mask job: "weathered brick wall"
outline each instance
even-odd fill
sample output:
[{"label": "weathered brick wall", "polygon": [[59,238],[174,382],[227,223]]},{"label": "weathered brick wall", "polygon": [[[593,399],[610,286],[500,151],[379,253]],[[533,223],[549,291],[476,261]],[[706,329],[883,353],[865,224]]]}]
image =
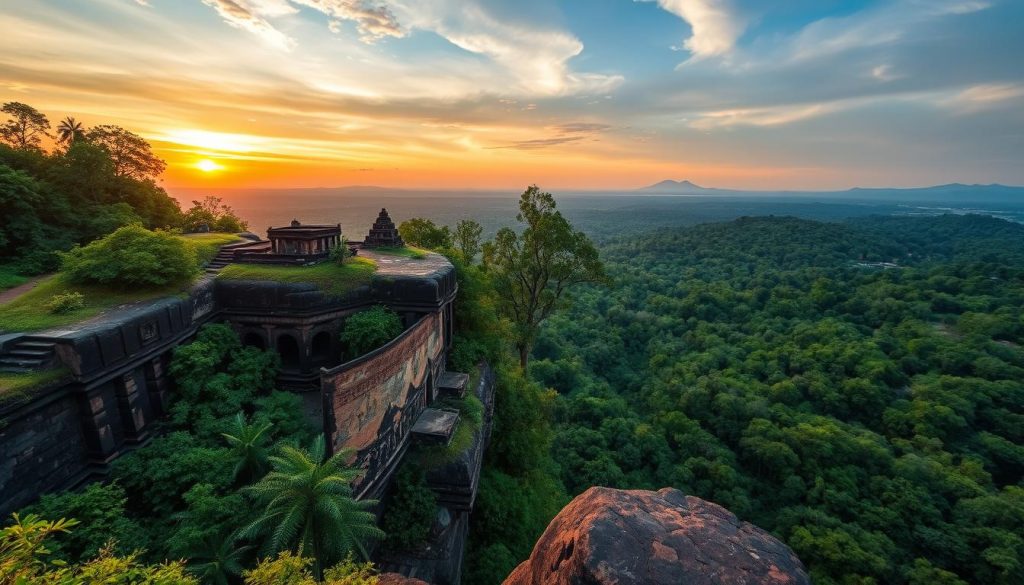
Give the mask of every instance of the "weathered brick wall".
[{"label": "weathered brick wall", "polygon": [[373,488],[388,472],[397,457],[405,447],[413,422],[433,396],[429,396],[433,376],[437,374],[446,343],[441,312],[427,314],[419,322],[386,346],[359,359],[325,372],[321,376],[327,432],[334,452],[347,448],[356,450],[355,465],[365,470],[364,478],[356,485],[356,493],[361,494]]},{"label": "weathered brick wall", "polygon": [[58,489],[85,475],[88,463],[76,396],[63,392],[63,396],[40,407],[38,401],[8,414],[0,421],[0,509],[8,513],[32,501],[41,494]]}]

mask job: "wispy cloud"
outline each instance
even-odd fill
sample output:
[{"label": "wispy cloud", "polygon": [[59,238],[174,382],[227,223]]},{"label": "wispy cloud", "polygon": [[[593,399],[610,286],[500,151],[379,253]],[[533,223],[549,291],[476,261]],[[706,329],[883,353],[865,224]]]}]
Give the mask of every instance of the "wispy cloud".
[{"label": "wispy cloud", "polygon": [[549,129],[556,135],[546,138],[522,140],[498,146],[492,146],[487,148],[498,149],[537,150],[589,139],[612,128],[609,124],[587,122],[574,122],[557,125]]},{"label": "wispy cloud", "polygon": [[299,7],[311,8],[329,17],[328,28],[333,32],[341,32],[341,21],[354,21],[361,40],[371,43],[386,37],[401,37],[406,34],[389,8],[382,4],[374,4],[369,0],[202,0],[204,4],[213,7],[228,24],[256,34],[275,46],[287,50],[295,46],[296,41],[276,28],[269,20],[296,14]]},{"label": "wispy cloud", "polygon": [[[263,15],[269,10],[252,6],[245,0],[201,0],[207,5],[215,9],[225,22],[232,26],[252,33],[263,39],[271,45],[284,50],[290,50],[295,44],[294,40],[275,28]],[[273,2],[265,6],[274,6]]]},{"label": "wispy cloud", "polygon": [[999,83],[995,84],[986,84],[971,86],[940,102],[961,113],[972,113],[999,107],[1015,102],[1021,101],[1024,96],[1024,84],[1010,83]]}]

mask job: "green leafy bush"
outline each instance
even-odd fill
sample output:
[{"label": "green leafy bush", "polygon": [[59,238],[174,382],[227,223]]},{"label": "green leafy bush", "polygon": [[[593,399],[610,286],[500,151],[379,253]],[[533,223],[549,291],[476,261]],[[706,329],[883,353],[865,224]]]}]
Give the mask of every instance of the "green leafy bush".
[{"label": "green leafy bush", "polygon": [[111,234],[82,247],[77,247],[63,254],[63,271],[75,282],[114,285],[160,286],[187,281],[199,272],[196,251],[192,245],[169,233],[158,230],[151,232],[138,224],[119,228]]},{"label": "green leafy bush", "polygon": [[54,295],[46,305],[49,311],[54,314],[67,314],[85,307],[84,297],[80,292],[70,292]]},{"label": "green leafy bush", "polygon": [[380,347],[398,336],[403,330],[402,324],[398,314],[383,306],[377,306],[371,309],[357,313],[348,318],[339,337],[346,346],[346,359],[353,359]]},{"label": "green leafy bush", "polygon": [[146,534],[136,521],[125,515],[126,494],[124,489],[117,483],[105,484],[95,483],[80,491],[70,491],[43,495],[39,502],[25,510],[23,514],[35,514],[46,519],[75,518],[80,524],[73,532],[57,533],[49,547],[52,552],[52,558],[73,562],[83,561],[95,557],[109,542],[114,541],[114,552],[118,554],[128,554],[135,550],[146,547]]},{"label": "green leafy bush", "polygon": [[340,265],[345,263],[347,258],[351,257],[351,252],[348,246],[347,238],[342,237],[340,244],[331,248],[329,251],[329,257],[330,261]]},{"label": "green leafy bush", "polygon": [[388,548],[398,551],[410,550],[426,541],[437,512],[437,497],[427,484],[424,472],[416,467],[406,465],[401,470],[396,479],[390,501],[381,520],[381,526],[387,535],[385,543]]}]

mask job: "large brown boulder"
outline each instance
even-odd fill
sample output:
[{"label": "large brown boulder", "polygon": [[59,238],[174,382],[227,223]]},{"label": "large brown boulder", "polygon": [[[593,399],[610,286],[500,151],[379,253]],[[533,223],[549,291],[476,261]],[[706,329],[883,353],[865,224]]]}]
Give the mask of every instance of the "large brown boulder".
[{"label": "large brown boulder", "polygon": [[520,564],[505,581],[503,585],[601,585],[772,584],[802,585],[811,583],[801,562],[787,546],[760,528],[739,520],[725,508],[670,488],[657,491],[627,491],[595,487],[576,498],[555,517],[537,543],[529,559]]}]

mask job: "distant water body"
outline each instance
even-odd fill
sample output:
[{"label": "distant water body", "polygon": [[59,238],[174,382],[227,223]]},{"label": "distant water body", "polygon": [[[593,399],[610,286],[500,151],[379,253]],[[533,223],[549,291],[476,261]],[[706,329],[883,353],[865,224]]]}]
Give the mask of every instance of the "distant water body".
[{"label": "distant water body", "polygon": [[[925,215],[978,213],[1024,223],[1024,204],[1013,201],[980,204],[970,201],[900,201],[896,199],[864,198],[854,194],[777,194],[714,196],[671,196],[624,192],[555,192],[560,210],[581,229],[600,239],[644,229],[730,220],[740,216],[785,215],[832,221],[871,214]],[[382,207],[387,208],[396,224],[413,217],[425,217],[444,225],[455,225],[460,219],[473,219],[481,223],[489,236],[501,227],[515,224],[519,193],[510,191],[395,191],[373,188],[344,188],[338,189],[221,190],[214,192],[248,222],[251,231],[263,235],[268,227],[286,225],[295,218],[304,223],[341,224],[343,232],[349,239],[362,240]],[[212,192],[182,189],[171,192],[184,207]]]}]

